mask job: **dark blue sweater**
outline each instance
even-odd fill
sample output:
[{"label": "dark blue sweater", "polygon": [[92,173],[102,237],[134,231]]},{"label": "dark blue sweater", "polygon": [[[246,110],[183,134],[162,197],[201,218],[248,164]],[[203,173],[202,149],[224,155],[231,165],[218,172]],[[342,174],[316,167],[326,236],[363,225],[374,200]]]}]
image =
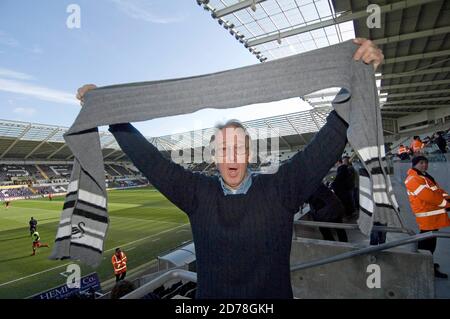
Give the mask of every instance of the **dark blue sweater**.
[{"label": "dark blue sweater", "polygon": [[218,178],[192,172],[167,159],[130,124],[111,125],[110,130],[123,150],[137,167],[160,192],[189,216],[196,250],[198,285],[196,298],[293,298],[290,277],[290,255],[293,227],[293,216],[298,210],[301,204],[313,193],[329,170],[341,156],[346,143],[346,123],[333,111],[329,116],[326,124],[316,135],[308,146],[285,163],[273,174],[262,174],[253,176],[252,185],[247,194],[230,195],[225,196]]}]

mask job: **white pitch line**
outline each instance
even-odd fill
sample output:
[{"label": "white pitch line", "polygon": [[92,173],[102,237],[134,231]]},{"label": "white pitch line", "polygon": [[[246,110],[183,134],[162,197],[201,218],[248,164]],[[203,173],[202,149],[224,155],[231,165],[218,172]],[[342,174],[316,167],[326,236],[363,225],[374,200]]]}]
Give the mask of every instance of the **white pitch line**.
[{"label": "white pitch line", "polygon": [[[59,266],[54,267],[49,269],[26,276],[22,277],[3,283],[0,284],[0,287],[5,286],[9,284],[29,278],[60,268],[65,266],[74,262],[75,261],[72,261]],[[153,237],[157,235],[171,231],[190,224],[190,223],[186,223],[179,226],[168,229],[158,233],[127,243],[118,246],[127,246],[134,243]],[[115,250],[115,248],[110,248],[112,249],[105,250],[104,253],[108,252],[109,251]]]},{"label": "white pitch line", "polygon": [[0,284],[0,287],[3,286],[19,281],[25,279],[36,276],[37,275],[50,271],[60,268],[69,264],[71,263],[67,263],[56,267],[51,268],[37,273],[26,276],[19,278],[16,279],[5,283]]},{"label": "white pitch line", "polygon": [[161,223],[174,224],[181,225],[184,223],[171,222],[159,220],[149,219],[143,219],[131,217],[115,216],[109,216],[109,218],[113,218],[124,219],[134,220],[148,222],[157,222]]}]

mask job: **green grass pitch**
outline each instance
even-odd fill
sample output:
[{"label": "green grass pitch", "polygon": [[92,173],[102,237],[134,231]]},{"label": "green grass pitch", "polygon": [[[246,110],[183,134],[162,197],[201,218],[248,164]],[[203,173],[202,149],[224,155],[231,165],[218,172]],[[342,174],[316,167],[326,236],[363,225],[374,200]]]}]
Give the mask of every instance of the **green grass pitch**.
[{"label": "green grass pitch", "polygon": [[[64,273],[68,264],[78,263],[70,260],[58,261],[48,260],[55,237],[58,223],[63,204],[64,197],[58,197],[50,201],[46,199],[13,201],[10,208],[0,207],[0,280],[0,298],[25,298],[45,290],[64,284],[66,280]],[[112,279],[114,275],[111,263],[111,258],[115,248],[120,246],[128,256],[128,271],[131,272],[138,267],[153,260],[162,253],[180,245],[184,242],[192,239],[188,217],[157,191],[151,188],[139,188],[141,189],[114,190],[109,192],[109,206],[110,224],[102,263],[96,270],[80,264],[82,276],[94,271],[98,273],[101,281]],[[39,248],[35,256],[31,256],[32,250],[31,246],[32,242],[27,224],[31,216],[38,220],[38,228],[41,238],[41,243],[50,243],[50,248]]]}]

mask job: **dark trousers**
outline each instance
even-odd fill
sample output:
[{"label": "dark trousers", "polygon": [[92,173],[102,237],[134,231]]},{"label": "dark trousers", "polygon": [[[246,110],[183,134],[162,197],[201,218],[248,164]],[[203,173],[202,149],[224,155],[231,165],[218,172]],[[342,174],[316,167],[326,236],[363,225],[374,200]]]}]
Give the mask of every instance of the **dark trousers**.
[{"label": "dark trousers", "polygon": [[352,193],[354,208],[356,211],[359,211],[359,188],[357,187],[356,186],[353,190],[353,195]]},{"label": "dark trousers", "polygon": [[[436,248],[437,242],[437,238],[432,238],[424,240],[418,242],[418,249],[425,250],[427,250],[430,251],[433,255]],[[420,233],[425,233],[431,231],[438,231],[436,230],[421,230]]]},{"label": "dark trousers", "polygon": [[324,240],[333,241],[335,241],[335,239],[332,232],[334,230],[336,231],[338,239],[338,241],[343,242],[348,242],[348,240],[346,232],[344,229],[339,229],[329,228],[319,227],[319,231],[320,231],[322,235]]},{"label": "dark trousers", "polygon": [[[375,245],[384,244],[386,240],[386,232],[380,231],[372,231],[370,237],[370,245]],[[374,225],[377,226],[386,226],[381,223],[377,222],[375,222]]]},{"label": "dark trousers", "polygon": [[336,194],[338,198],[339,198],[345,209],[345,216],[349,217],[352,216],[355,210],[353,199],[353,189],[349,190],[347,190],[337,193]]},{"label": "dark trousers", "polygon": [[116,276],[116,282],[119,282],[120,280],[124,280],[126,276],[126,272],[122,272],[124,273],[114,275]]},{"label": "dark trousers", "polygon": [[[337,232],[338,241],[343,242],[348,242],[348,238],[345,230],[343,229],[327,228],[323,227],[319,227],[319,231],[320,231],[322,235],[324,240],[332,241],[336,241],[333,235],[333,230]],[[339,218],[339,219],[331,221],[329,222],[338,223],[342,223],[342,218]]]}]

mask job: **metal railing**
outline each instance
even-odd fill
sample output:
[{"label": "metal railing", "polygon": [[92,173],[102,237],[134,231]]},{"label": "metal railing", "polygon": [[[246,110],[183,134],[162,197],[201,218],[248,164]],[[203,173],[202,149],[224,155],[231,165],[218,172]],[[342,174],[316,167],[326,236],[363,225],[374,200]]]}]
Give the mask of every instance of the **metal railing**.
[{"label": "metal railing", "polygon": [[450,238],[450,233],[436,232],[432,231],[425,233],[418,234],[402,239],[393,241],[376,246],[372,246],[356,250],[317,260],[303,263],[297,265],[291,266],[291,272],[294,271],[301,270],[335,262],[340,261],[362,255],[377,252],[411,243],[415,243],[422,240],[434,238]]},{"label": "metal railing", "polygon": [[161,286],[170,281],[177,280],[186,281],[197,282],[197,274],[193,272],[188,271],[181,269],[172,269],[149,282],[138,288],[126,295],[120,299],[139,299],[152,292],[157,288]]},{"label": "metal railing", "polygon": [[[308,221],[304,220],[298,220],[293,223],[299,225],[310,227],[316,227],[333,228],[338,229],[355,230],[359,230],[359,225],[357,224],[336,223],[326,222]],[[394,228],[396,227],[379,226],[375,225],[371,227],[373,231],[391,232],[396,233],[404,233],[410,235],[414,235],[416,234],[413,230],[405,228]]]}]

